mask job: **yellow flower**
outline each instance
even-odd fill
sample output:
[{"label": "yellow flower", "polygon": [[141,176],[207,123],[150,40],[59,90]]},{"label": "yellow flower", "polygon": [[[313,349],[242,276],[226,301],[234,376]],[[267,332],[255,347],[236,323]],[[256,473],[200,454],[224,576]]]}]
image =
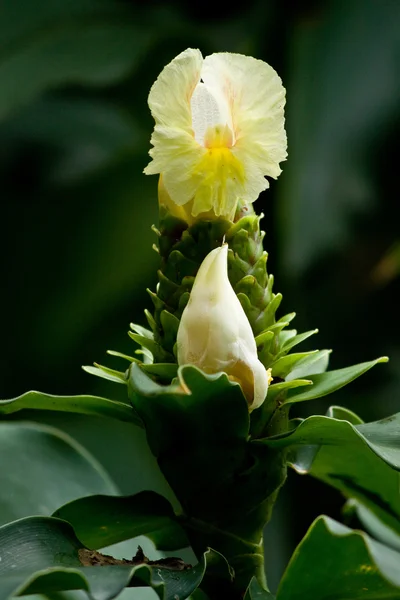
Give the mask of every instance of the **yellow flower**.
[{"label": "yellow flower", "polygon": [[177,336],[177,355],[179,365],[190,364],[197,366],[207,373],[225,372],[233,380],[240,384],[251,410],[259,407],[265,399],[271,378],[269,373],[258,359],[255,339],[249,322],[228,278],[227,267],[227,259],[228,245],[224,245],[210,252],[201,264],[191,292],[189,301],[182,315]]},{"label": "yellow flower", "polygon": [[279,163],[286,159],[286,135],[284,127],[285,92],[281,80],[272,67],[260,60],[239,54],[217,53],[203,58],[199,50],[187,49],[171,61],[163,70],[151,89],[148,102],[156,124],[151,140],[153,147],[149,153],[153,159],[143,171],[147,174],[161,174],[163,187],[167,197],[178,207],[184,207],[184,213],[196,217],[204,217],[204,213],[233,219],[238,204],[247,205],[256,200],[261,192],[270,186],[265,176],[277,178],[281,171]]}]

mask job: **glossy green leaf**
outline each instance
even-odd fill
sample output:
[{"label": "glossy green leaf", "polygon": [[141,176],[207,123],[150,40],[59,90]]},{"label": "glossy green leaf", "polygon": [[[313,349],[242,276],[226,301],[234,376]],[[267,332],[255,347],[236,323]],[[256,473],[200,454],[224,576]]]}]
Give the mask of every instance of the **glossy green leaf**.
[{"label": "glossy green leaf", "polygon": [[360,424],[353,412],[333,407],[330,411],[330,416],[312,416],[304,420],[294,429],[286,434],[262,441],[271,447],[290,447],[290,463],[299,474],[309,474],[339,489],[347,498],[355,498],[368,508],[385,524],[400,534],[400,496],[399,492],[400,478],[400,414],[372,423]]},{"label": "glossy green leaf", "polygon": [[150,375],[154,375],[163,380],[171,381],[175,377],[177,376],[178,366],[176,363],[155,363],[151,364],[143,364],[142,367],[143,370]]},{"label": "glossy green leaf", "polygon": [[297,334],[296,330],[293,330],[294,334],[289,337],[284,336],[285,331],[280,332],[280,340],[282,344],[283,352],[287,352],[294,347],[310,337],[310,336],[314,335],[318,333],[318,329],[314,329],[301,334]]},{"label": "glossy green leaf", "polygon": [[304,391],[298,390],[293,390],[288,393],[286,403],[290,404],[315,399],[329,394],[343,387],[357,378],[379,363],[384,363],[388,361],[388,357],[382,357],[375,360],[367,362],[341,369],[319,374],[307,376],[314,384]]},{"label": "glossy green leaf", "polygon": [[141,535],[145,535],[152,540],[156,547],[161,550],[175,550],[189,546],[186,536],[177,522],[172,508],[169,502],[160,495],[150,491],[144,491],[135,495],[124,497],[97,495],[78,499],[63,506],[56,511],[53,516],[67,521],[72,525],[77,536],[86,547],[93,549],[103,548],[109,545]]},{"label": "glossy green leaf", "polygon": [[373,540],[363,533],[351,529],[327,517],[319,517],[313,524],[295,551],[281,581],[277,595],[277,600],[303,600],[308,599],[329,600],[368,600],[389,599],[398,600],[400,596],[400,553],[393,550]]},{"label": "glossy green leaf", "polygon": [[298,362],[286,378],[286,381],[290,381],[298,379],[308,378],[310,375],[314,375],[324,373],[328,367],[331,350],[321,350]]},{"label": "glossy green leaf", "polygon": [[59,396],[33,391],[29,391],[18,397],[4,400],[0,400],[0,413],[9,414],[17,412],[24,409],[36,410],[57,411],[110,418],[133,423],[140,425],[140,420],[129,405],[121,402],[95,396],[88,395],[72,396]]},{"label": "glossy green leaf", "polygon": [[140,363],[139,359],[120,352],[111,350],[107,350],[107,354],[120,358],[130,363],[135,362]]},{"label": "glossy green leaf", "polygon": [[194,567],[182,570],[174,570],[158,566],[152,567],[147,565],[131,566],[125,565],[99,566],[82,566],[78,553],[82,549],[82,545],[76,537],[72,528],[69,524],[59,519],[42,517],[30,517],[7,524],[0,528],[0,554],[3,559],[0,563],[0,597],[5,600],[17,594],[24,594],[54,592],[73,589],[82,589],[89,592],[91,600],[112,600],[127,586],[152,586],[161,600],[184,600],[198,587],[205,570],[205,558]]},{"label": "glossy green leaf", "polygon": [[294,388],[312,385],[311,381],[306,379],[302,380],[303,379],[298,379],[294,380],[281,382],[274,384],[273,381],[268,390],[269,401],[274,398],[281,393]]},{"label": "glossy green leaf", "polygon": [[291,371],[300,365],[307,361],[312,363],[318,360],[319,356],[318,350],[308,352],[300,353],[295,353],[289,354],[282,356],[271,364],[272,372],[272,377],[278,377],[283,379],[287,377]]},{"label": "glossy green leaf", "polygon": [[363,528],[373,537],[382,543],[400,552],[400,532],[396,532],[383,523],[375,513],[353,498],[349,499],[342,510],[348,522],[349,517],[356,516],[361,523]]},{"label": "glossy green leaf", "polygon": [[79,444],[63,433],[51,427],[35,424],[8,422],[0,424],[0,507],[0,524],[33,514],[38,515],[49,515],[61,505],[89,494],[114,494],[117,490],[99,463]]}]

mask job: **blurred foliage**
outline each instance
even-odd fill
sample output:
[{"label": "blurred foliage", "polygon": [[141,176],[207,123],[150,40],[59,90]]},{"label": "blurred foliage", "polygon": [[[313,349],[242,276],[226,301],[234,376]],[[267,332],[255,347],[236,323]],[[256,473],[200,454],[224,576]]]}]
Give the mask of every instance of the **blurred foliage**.
[{"label": "blurred foliage", "polygon": [[[268,61],[280,74],[288,90],[287,115],[289,158],[282,175],[256,204],[265,214],[266,244],[278,291],[285,293],[282,314],[296,309],[298,330],[320,329],[319,347],[334,348],[330,364],[334,369],[388,353],[392,362],[349,386],[337,399],[369,421],[399,410],[400,382],[399,312],[400,288],[398,249],[400,234],[396,212],[397,178],[394,158],[399,132],[400,59],[400,4],[395,0],[311,0],[296,4],[275,0],[249,0],[226,9],[208,1],[196,4],[175,0],[143,3],[118,0],[2,0],[0,26],[0,174],[2,185],[1,251],[2,267],[2,347],[0,398],[13,397],[31,388],[59,394],[85,393],[115,397],[119,387],[86,375],[79,366],[103,359],[107,347],[132,352],[132,343],[126,334],[129,321],[144,322],[143,309],[151,304],[144,288],[155,286],[157,262],[150,225],[157,220],[156,179],[143,176],[152,124],[146,101],[148,90],[164,65],[186,46],[199,47],[204,54],[225,50],[246,53]],[[93,452],[126,494],[150,488],[171,496],[147,448],[143,433],[131,425],[92,418],[55,415],[50,422],[67,430]],[[269,580],[273,589],[291,552],[314,517],[323,512],[339,519],[343,499],[319,482],[291,474],[267,534],[271,536]],[[299,410],[324,413],[327,407],[323,399]]]}]

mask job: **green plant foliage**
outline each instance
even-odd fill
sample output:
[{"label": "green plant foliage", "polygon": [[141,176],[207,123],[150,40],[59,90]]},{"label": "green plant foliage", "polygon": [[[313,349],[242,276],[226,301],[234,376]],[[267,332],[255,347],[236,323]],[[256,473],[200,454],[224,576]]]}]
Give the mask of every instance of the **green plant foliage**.
[{"label": "green plant foliage", "polygon": [[329,416],[312,416],[302,421],[290,431],[283,435],[254,442],[266,444],[271,447],[291,447],[289,459],[294,469],[301,474],[308,473],[339,489],[346,497],[355,498],[370,510],[387,526],[400,534],[400,496],[399,492],[400,476],[400,445],[399,440],[400,414],[376,422],[361,424],[354,414],[342,408],[333,407],[329,412]]},{"label": "green plant foliage", "polygon": [[343,509],[344,515],[347,521],[351,517],[356,516],[362,525],[364,529],[376,539],[382,543],[400,552],[400,534],[383,523],[381,519],[372,511],[359,501],[352,498],[347,501]]},{"label": "green plant foliage", "polygon": [[[144,424],[149,444],[170,484],[188,515],[195,515],[206,520],[212,515],[212,519],[230,520],[247,499],[249,507],[265,498],[266,486],[273,491],[275,482],[271,479],[268,483],[258,480],[255,469],[252,475],[248,470],[247,452],[253,452],[252,447],[248,442],[250,420],[247,403],[238,384],[230,381],[226,374],[206,375],[195,367],[189,365],[178,368],[179,381],[169,386],[161,386],[148,377],[138,365],[133,364],[130,370],[129,391],[132,402]],[[239,484],[241,468],[246,470],[246,489]],[[225,502],[229,496],[230,506]]]},{"label": "green plant foliage", "polygon": [[121,402],[95,396],[86,395],[76,396],[59,396],[47,394],[35,391],[31,391],[23,394],[19,397],[7,400],[0,400],[0,413],[9,414],[26,409],[67,412],[72,413],[112,418],[141,425],[140,421],[130,406]]},{"label": "green plant foliage", "polygon": [[226,374],[207,375],[195,367],[188,365],[178,368],[178,380],[169,386],[162,386],[154,381],[134,363],[130,370],[128,389],[132,403],[144,424],[149,445],[162,471],[175,493],[183,509],[180,520],[196,553],[201,553],[208,545],[223,554],[236,573],[235,586],[244,594],[250,580],[249,569],[264,578],[263,565],[262,530],[271,513],[277,490],[283,483],[286,473],[284,453],[260,444],[256,446],[250,443],[250,419],[247,403],[238,384],[230,381]]},{"label": "green plant foliage", "polygon": [[277,595],[277,600],[302,600],[306,598],[322,600],[340,599],[345,600],[363,599],[367,600],[388,599],[398,600],[400,596],[400,573],[399,568],[400,554],[372,539],[361,531],[354,531],[331,519],[323,516],[315,521],[295,551],[281,581]]},{"label": "green plant foliage", "polygon": [[288,392],[288,396],[285,402],[289,404],[311,400],[333,393],[356,379],[377,364],[388,362],[388,357],[382,357],[372,361],[367,362],[341,369],[313,375],[306,375],[313,385],[304,390],[294,389]]},{"label": "green plant foliage", "polygon": [[155,590],[161,600],[185,600],[198,586],[203,576],[206,563],[206,556],[196,566],[181,570],[174,570],[157,566],[153,567],[145,564],[132,567],[128,565],[90,566],[83,567],[78,554],[83,548],[70,525],[59,519],[44,517],[29,517],[0,527],[0,555],[5,558],[0,562],[0,597],[5,600],[19,594],[43,593],[77,589],[82,589],[88,592],[92,600],[112,600],[127,586],[150,586]]},{"label": "green plant foliage", "polygon": [[182,529],[178,524],[171,506],[165,498],[153,492],[145,491],[129,497],[124,497],[97,495],[81,498],[65,505],[54,512],[53,516],[67,521],[72,525],[77,536],[84,545],[91,549],[98,549],[141,535],[146,535],[155,545],[160,550],[176,550],[188,546],[188,541]]},{"label": "green plant foliage", "polygon": [[245,595],[244,600],[275,600],[275,596],[268,590],[264,589],[257,580],[256,578],[253,578],[250,583]]},{"label": "green plant foliage", "polygon": [[87,494],[114,494],[117,490],[99,463],[79,444],[63,433],[53,428],[36,424],[4,422],[0,424],[0,490],[0,524],[33,514],[38,515],[49,515],[61,505]]},{"label": "green plant foliage", "polygon": [[[367,359],[373,341],[378,355],[391,351],[392,366],[349,388],[352,407],[370,421],[398,411],[399,378],[397,269],[390,246],[399,236],[395,208],[397,176],[392,160],[398,137],[396,113],[399,97],[397,64],[399,5],[392,0],[363,0],[297,3],[250,1],[227,10],[174,1],[144,4],[119,0],[6,0],[1,3],[0,116],[3,244],[1,254],[8,261],[2,273],[3,344],[8,353],[2,363],[0,396],[9,398],[27,389],[49,389],[65,395],[57,397],[33,392],[0,403],[0,419],[55,419],[90,446],[115,477],[127,486],[125,493],[150,487],[162,477],[149,474],[154,463],[144,458],[144,421],[154,450],[160,445],[159,463],[164,471],[175,460],[179,465],[183,498],[185,483],[205,482],[204,497],[215,496],[226,483],[226,514],[260,490],[262,480],[281,480],[265,466],[274,451],[290,459],[293,467],[335,487],[349,499],[361,524],[383,544],[399,550],[399,477],[398,473],[399,421],[365,424],[349,410],[332,408],[327,416],[286,423],[291,404],[325,396],[360,375],[363,365],[326,373],[330,350],[297,352],[297,345],[309,336],[287,329],[293,314],[274,320],[282,296],[272,292],[273,277],[266,272],[266,254],[247,217],[247,231],[231,230],[230,275],[256,333],[260,357],[276,379],[269,388],[268,403],[250,415],[250,428],[241,426],[237,417],[243,404],[238,387],[228,381],[216,383],[184,380],[198,387],[193,400],[205,394],[208,409],[203,419],[193,409],[189,395],[179,389],[179,379],[162,392],[151,383],[168,384],[178,376],[174,352],[178,318],[186,303],[199,260],[189,240],[178,248],[159,247],[167,265],[160,277],[161,299],[154,292],[155,318],[147,311],[148,326],[165,347],[161,353],[143,327],[132,334],[141,345],[146,386],[128,384],[132,401],[143,404],[140,418],[125,402],[126,368],[95,366],[86,369],[102,378],[86,378],[77,366],[95,357],[103,364],[102,348],[119,347],[122,361],[138,362],[132,342],[116,333],[143,312],[145,285],[155,289],[156,256],[151,250],[150,225],[157,220],[155,179],[140,175],[147,158],[151,125],[146,106],[146,92],[166,62],[186,46],[199,47],[205,55],[217,51],[244,52],[268,61],[279,72],[287,89],[287,119],[290,156],[281,178],[256,203],[267,214],[263,224],[272,261],[280,257],[280,287],[285,290],[284,305],[297,309],[303,330],[320,326],[326,347],[334,347],[338,365]],[[127,532],[136,532],[133,516],[129,530],[126,499],[110,496],[117,491],[96,461],[65,436],[43,427],[0,423],[0,523],[31,514],[49,515],[57,508],[80,510],[77,519],[95,539],[101,529],[89,530],[89,523],[109,522],[109,541],[124,535],[117,519],[123,516]],[[337,600],[400,598],[393,556],[366,537],[323,519],[307,560],[296,552],[281,587],[282,599]],[[269,553],[278,559],[269,566],[273,590],[295,540],[317,509],[317,497],[297,495],[295,486],[306,484],[295,477],[277,542],[271,532]],[[99,599],[112,592],[114,574],[103,585],[98,568],[90,582]],[[260,577],[247,588],[246,600],[271,598]],[[204,528],[192,536],[203,544],[219,536],[194,519],[185,526]],[[47,592],[45,600],[81,600],[87,592]],[[155,419],[167,416],[177,445]],[[215,239],[195,238],[203,248],[221,241],[220,231]],[[36,548],[31,539],[24,547],[28,565]],[[265,446],[248,441],[249,431],[252,438],[272,436]],[[221,451],[237,465],[224,471]],[[56,580],[74,581],[75,574],[57,572]],[[95,512],[89,493],[105,499]],[[121,383],[110,392],[122,402],[107,400],[111,381]],[[341,498],[326,488],[337,511]],[[4,595],[11,573],[0,577]],[[46,568],[45,582],[48,590],[54,575]],[[128,588],[117,597],[126,598],[139,592]],[[262,547],[249,544],[246,548],[261,555]],[[171,398],[171,413],[160,405]],[[226,546],[233,547],[238,538],[227,538]],[[86,388],[88,396],[69,395]],[[201,457],[200,438],[208,441]],[[274,218],[278,213],[282,226],[279,232]],[[205,594],[197,590],[194,598],[204,600]],[[132,583],[140,585],[139,568]],[[142,567],[144,580],[151,572]],[[221,480],[211,474],[215,466]],[[221,413],[215,410],[221,396]]]}]

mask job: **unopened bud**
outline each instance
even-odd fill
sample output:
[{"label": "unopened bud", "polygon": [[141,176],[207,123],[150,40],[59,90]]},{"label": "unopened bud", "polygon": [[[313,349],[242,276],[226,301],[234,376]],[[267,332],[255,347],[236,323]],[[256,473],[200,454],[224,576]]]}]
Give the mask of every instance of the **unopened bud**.
[{"label": "unopened bud", "polygon": [[194,283],[188,303],[182,314],[177,336],[178,365],[193,364],[209,374],[224,372],[233,380],[239,383],[248,402],[250,411],[257,408],[263,403],[267,394],[270,375],[258,358],[255,339],[248,319],[228,279],[227,266],[228,244],[224,245],[210,252],[201,264]]}]

